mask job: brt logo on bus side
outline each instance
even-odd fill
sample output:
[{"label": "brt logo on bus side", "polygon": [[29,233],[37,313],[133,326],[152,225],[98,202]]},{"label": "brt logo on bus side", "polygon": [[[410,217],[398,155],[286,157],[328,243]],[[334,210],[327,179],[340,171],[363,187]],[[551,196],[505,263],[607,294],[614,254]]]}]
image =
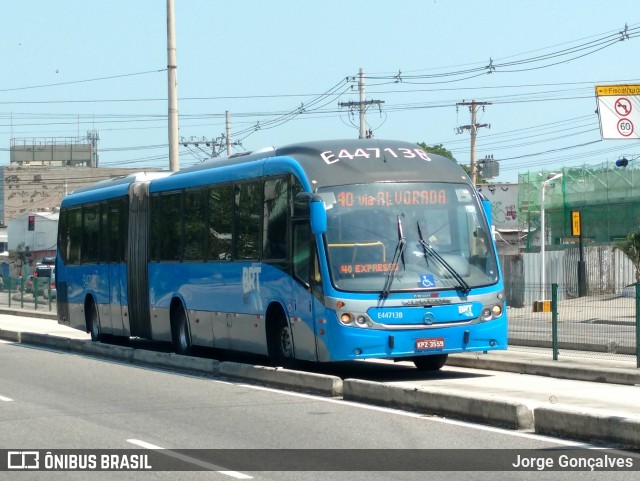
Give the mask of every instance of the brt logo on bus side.
[{"label": "brt logo on bus side", "polygon": [[255,310],[262,310],[262,304],[260,296],[260,282],[261,266],[252,266],[250,267],[243,267],[242,281],[243,287],[243,300],[245,304],[250,304]]}]

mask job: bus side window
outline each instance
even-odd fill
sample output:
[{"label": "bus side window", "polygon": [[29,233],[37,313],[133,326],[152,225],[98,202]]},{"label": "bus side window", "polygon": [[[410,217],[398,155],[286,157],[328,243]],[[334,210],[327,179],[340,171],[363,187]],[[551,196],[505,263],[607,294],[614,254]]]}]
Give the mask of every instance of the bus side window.
[{"label": "bus side window", "polygon": [[287,226],[288,222],[290,208],[289,203],[290,199],[289,195],[288,180],[286,177],[279,177],[266,180],[264,184],[264,217],[265,221],[263,237],[263,259],[287,259],[289,250],[288,242],[289,234]]},{"label": "bus side window", "polygon": [[293,272],[295,277],[307,286],[310,286],[309,260],[310,252],[310,229],[308,220],[295,223],[293,227]]}]

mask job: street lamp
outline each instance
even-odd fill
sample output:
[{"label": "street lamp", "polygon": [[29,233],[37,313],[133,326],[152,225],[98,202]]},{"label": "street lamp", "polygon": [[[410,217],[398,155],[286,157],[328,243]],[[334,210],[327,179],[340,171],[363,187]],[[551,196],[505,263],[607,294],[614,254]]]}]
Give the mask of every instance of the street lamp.
[{"label": "street lamp", "polygon": [[545,232],[545,192],[547,184],[552,181],[558,179],[562,177],[563,173],[557,173],[553,172],[547,175],[547,179],[542,182],[541,195],[541,264],[542,262],[541,271],[541,283],[544,289],[546,285],[545,258],[546,230]]}]

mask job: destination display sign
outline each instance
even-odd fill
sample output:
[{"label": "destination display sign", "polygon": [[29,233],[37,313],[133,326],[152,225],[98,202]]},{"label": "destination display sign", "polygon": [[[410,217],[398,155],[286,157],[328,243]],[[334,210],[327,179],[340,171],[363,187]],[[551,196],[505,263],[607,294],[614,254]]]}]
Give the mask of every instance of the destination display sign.
[{"label": "destination display sign", "polygon": [[355,207],[378,207],[441,205],[447,204],[447,189],[415,189],[407,188],[391,191],[380,190],[369,193],[360,191],[346,190],[337,191],[335,194],[338,206],[346,208]]}]

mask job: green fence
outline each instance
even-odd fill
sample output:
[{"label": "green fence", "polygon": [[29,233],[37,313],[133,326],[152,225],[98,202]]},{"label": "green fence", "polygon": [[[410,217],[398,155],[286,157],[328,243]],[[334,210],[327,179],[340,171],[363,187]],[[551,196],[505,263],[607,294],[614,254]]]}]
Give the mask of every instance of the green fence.
[{"label": "green fence", "polygon": [[54,311],[56,308],[55,304],[57,292],[55,288],[55,284],[48,278],[40,278],[30,276],[26,279],[18,278],[14,278],[4,279],[0,287],[0,306],[5,307]]},{"label": "green fence", "polygon": [[573,297],[566,295],[571,286],[553,284],[549,286],[533,285],[518,287],[511,286],[511,290],[523,290],[518,297],[517,307],[508,306],[507,311],[509,323],[509,345],[550,349],[556,361],[563,351],[581,351],[590,355],[603,357],[634,356],[636,360],[636,366],[640,368],[640,316],[640,285],[630,286],[612,294]]}]

